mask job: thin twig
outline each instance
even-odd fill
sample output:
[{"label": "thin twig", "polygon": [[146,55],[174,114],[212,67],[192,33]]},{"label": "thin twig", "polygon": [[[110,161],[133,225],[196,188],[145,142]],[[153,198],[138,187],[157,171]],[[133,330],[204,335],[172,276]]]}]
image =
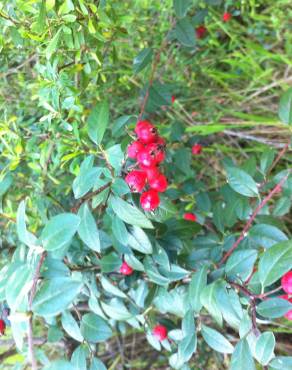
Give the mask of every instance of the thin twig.
[{"label": "thin twig", "polygon": [[71,208],[71,212],[76,213],[77,213],[82,204],[86,201],[99,194],[103,191],[109,187],[110,187],[111,183],[110,181],[109,183],[105,184],[95,191],[89,193],[80,199],[79,200],[74,207]]},{"label": "thin twig", "polygon": [[46,251],[44,251],[41,255],[38,263],[35,270],[32,287],[29,294],[28,304],[29,314],[30,314],[28,324],[28,330],[27,334],[28,338],[28,348],[31,365],[32,370],[38,370],[37,360],[36,359],[34,351],[33,327],[33,322],[32,305],[33,301],[36,291],[37,285],[40,275],[40,271],[43,263],[46,257]]},{"label": "thin twig", "polygon": [[290,173],[290,170],[289,173],[281,179],[281,180],[269,193],[262,201],[257,207],[250,218],[246,224],[239,237],[228,251],[221,260],[218,264],[218,266],[222,265],[228,258],[239,245],[241,241],[245,238],[246,234],[252,225],[253,222],[257,215],[260,211],[273,196],[280,190],[282,186],[286,181]]}]

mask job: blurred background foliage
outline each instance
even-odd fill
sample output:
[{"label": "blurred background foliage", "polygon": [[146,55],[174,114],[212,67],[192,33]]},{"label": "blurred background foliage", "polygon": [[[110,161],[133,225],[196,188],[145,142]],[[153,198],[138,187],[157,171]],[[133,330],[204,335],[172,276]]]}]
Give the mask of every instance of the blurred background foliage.
[{"label": "blurred background foliage", "polygon": [[[0,265],[4,265],[11,252],[10,247],[16,244],[15,221],[17,206],[21,200],[29,196],[28,211],[31,231],[35,230],[47,221],[49,215],[72,207],[71,185],[85,154],[97,154],[87,135],[85,125],[91,109],[97,102],[106,98],[110,101],[111,129],[105,140],[107,148],[119,141],[124,149],[130,140],[121,116],[127,117],[131,129],[140,110],[141,98],[151,72],[150,64],[139,73],[134,73],[133,60],[143,48],[159,49],[166,36],[170,41],[169,47],[161,54],[156,73],[156,83],[163,83],[165,103],[161,109],[149,114],[170,144],[170,152],[180,144],[187,146],[199,141],[206,147],[199,160],[192,160],[182,151],[178,158],[177,168],[186,160],[184,177],[189,170],[190,177],[196,174],[206,182],[210,190],[223,181],[221,161],[226,153],[239,163],[251,164],[266,148],[281,149],[288,141],[290,128],[280,123],[277,116],[279,97],[292,83],[291,67],[292,45],[292,12],[290,0],[262,0],[222,1],[218,0],[192,1],[197,4],[189,14],[194,31],[201,24],[207,28],[203,38],[197,39],[195,48],[189,48],[178,43],[173,32],[174,14],[172,1],[140,0],[116,1],[60,0],[0,0],[0,7],[0,153],[0,193],[1,201],[0,216],[2,249]],[[148,368],[153,361],[157,361],[157,369],[164,368],[164,358],[151,349],[147,352],[142,338],[129,336],[125,342],[139,341],[139,348],[129,354],[133,360],[133,369]],[[217,369],[225,364],[219,364],[215,354],[205,356],[203,351],[209,351],[203,344],[194,369]],[[288,151],[283,160],[283,168],[291,167],[292,158]],[[227,24],[221,20],[224,11],[232,12],[232,19]],[[291,236],[291,218],[285,215],[286,232]],[[6,360],[12,364],[20,360],[20,354]],[[58,348],[51,349],[49,344],[47,349],[53,357]],[[119,351],[118,343],[112,343],[112,351]],[[283,335],[283,349],[289,350]],[[171,105],[170,96],[175,96],[176,100]],[[110,356],[110,349],[104,356]],[[187,163],[192,163],[192,171]]]}]

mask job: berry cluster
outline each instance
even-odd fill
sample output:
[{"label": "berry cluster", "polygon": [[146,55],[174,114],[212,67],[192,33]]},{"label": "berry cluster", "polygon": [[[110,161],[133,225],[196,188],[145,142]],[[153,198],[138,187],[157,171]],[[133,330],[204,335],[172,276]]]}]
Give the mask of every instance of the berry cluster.
[{"label": "berry cluster", "polygon": [[141,194],[140,200],[140,204],[145,211],[154,211],[160,204],[159,192],[165,192],[168,186],[167,178],[159,171],[159,164],[165,160],[165,140],[157,134],[157,130],[153,124],[145,120],[137,123],[135,130],[138,139],[130,144],[127,151],[128,157],[132,159],[136,159],[139,169],[130,171],[125,178],[125,180],[129,186],[132,192],[142,192],[147,185],[148,189]]},{"label": "berry cluster", "polygon": [[[288,272],[282,276],[281,283],[282,288],[285,292],[286,294],[279,297],[280,298],[287,300],[291,303],[292,303],[292,296],[291,298],[292,292],[292,271],[290,271]],[[288,320],[292,320],[292,310],[290,310],[284,315]]]},{"label": "berry cluster", "polygon": [[[203,39],[207,31],[207,28],[203,25],[199,25],[195,30],[197,39]],[[226,23],[230,21],[232,17],[232,14],[229,12],[224,12],[222,16],[222,21]]]}]

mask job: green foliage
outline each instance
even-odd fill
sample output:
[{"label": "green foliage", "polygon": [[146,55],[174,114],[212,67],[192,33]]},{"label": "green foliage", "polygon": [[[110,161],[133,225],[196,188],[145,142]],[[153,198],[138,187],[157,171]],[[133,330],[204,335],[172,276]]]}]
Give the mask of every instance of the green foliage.
[{"label": "green foliage", "polygon": [[[284,317],[292,308],[288,300],[282,299],[281,276],[292,269],[291,212],[292,190],[291,160],[291,88],[287,89],[291,50],[288,33],[287,0],[261,2],[168,0],[164,2],[149,0],[134,1],[40,0],[29,2],[20,0],[5,2],[0,6],[0,73],[2,80],[0,91],[0,223],[0,312],[7,325],[6,335],[13,337],[18,354],[14,357],[4,350],[2,369],[26,369],[34,356],[40,369],[51,370],[140,368],[208,369],[221,368],[223,361],[231,370],[254,369],[259,366],[285,370],[292,367],[281,332],[291,332],[290,322]],[[136,165],[125,154],[138,118],[152,121],[166,141],[166,159],[161,167],[168,179],[169,187],[161,197],[160,207],[153,212],[144,212],[139,204],[139,195],[132,193],[124,180],[127,171]],[[167,328],[168,337],[160,342],[151,330],[159,323]],[[120,272],[123,260],[134,270],[127,276]],[[198,142],[204,146],[201,154],[193,156],[191,148]],[[231,22],[221,21],[224,10],[233,13]],[[195,213],[197,222],[184,220],[184,213]],[[205,25],[205,35],[200,38],[195,28]],[[32,336],[37,339],[32,352],[31,344]]]}]

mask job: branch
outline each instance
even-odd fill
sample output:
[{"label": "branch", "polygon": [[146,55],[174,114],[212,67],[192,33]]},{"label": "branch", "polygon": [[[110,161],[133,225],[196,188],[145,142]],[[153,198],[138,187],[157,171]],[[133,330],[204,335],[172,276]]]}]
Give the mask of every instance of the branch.
[{"label": "branch", "polygon": [[32,305],[33,301],[36,291],[38,281],[40,276],[40,272],[41,268],[46,256],[47,252],[45,250],[41,255],[34,274],[32,287],[29,294],[28,304],[28,308],[30,312],[30,315],[28,323],[28,334],[27,332],[28,340],[28,347],[29,355],[31,363],[32,370],[38,370],[38,367],[34,352],[33,326],[33,322]]},{"label": "branch", "polygon": [[71,212],[76,213],[77,213],[82,204],[86,201],[99,194],[106,189],[111,186],[111,182],[110,182],[97,189],[97,190],[90,193],[89,193],[80,199],[78,201],[75,206],[74,205],[71,209]]},{"label": "branch", "polygon": [[239,245],[241,241],[245,238],[246,234],[252,225],[253,222],[259,212],[274,195],[274,194],[278,193],[282,186],[286,181],[290,173],[290,170],[289,173],[281,179],[281,180],[270,192],[262,201],[257,207],[250,218],[246,224],[239,237],[232,246],[229,250],[224,256],[219,263],[218,266],[222,265],[228,258]]}]

